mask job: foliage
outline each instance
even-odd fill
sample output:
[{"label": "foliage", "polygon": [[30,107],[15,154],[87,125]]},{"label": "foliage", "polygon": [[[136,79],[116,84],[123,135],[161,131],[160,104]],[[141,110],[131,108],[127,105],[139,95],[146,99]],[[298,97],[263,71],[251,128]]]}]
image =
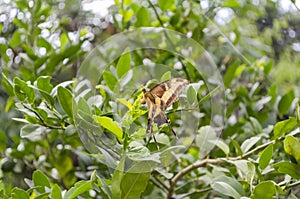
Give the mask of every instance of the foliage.
[{"label": "foliage", "polygon": [[[111,20],[105,21],[110,17],[100,19],[104,28],[100,29],[90,22],[91,13],[80,10],[81,1],[33,1],[18,0],[1,5],[0,26],[1,35],[0,44],[1,84],[0,157],[0,197],[5,198],[215,198],[300,198],[300,146],[299,133],[300,121],[298,74],[294,73],[295,79],[287,85],[281,68],[290,66],[291,72],[300,61],[296,42],[299,37],[299,10],[282,12],[279,2],[228,1],[161,1],[115,1],[110,14]],[[111,60],[94,88],[90,82],[75,78],[82,61],[93,46],[101,46],[100,41],[112,34],[147,26],[172,29],[187,35],[202,45],[217,65],[223,79],[226,99],[217,102],[227,107],[224,117],[225,123],[221,136],[209,123],[219,121],[217,117],[211,117],[211,107],[209,103],[214,93],[207,90],[203,82],[203,76],[185,59],[166,51],[154,49],[141,49],[131,52],[127,50],[116,60]],[[145,129],[147,121],[146,115],[147,111],[140,103],[142,87],[130,84],[130,72],[147,61],[170,66],[166,70],[163,66],[146,86],[169,79],[175,74],[188,79],[191,83],[185,94],[186,104],[176,103],[168,114],[175,129],[180,129],[184,116],[180,117],[177,112],[193,105],[200,109],[200,114],[192,116],[201,122],[194,133],[195,139],[186,150],[172,144],[172,135],[167,128],[157,129],[155,135],[162,150],[158,150],[154,142],[148,140]],[[135,88],[134,94],[123,91],[125,97],[114,97],[124,89]],[[111,152],[100,147],[105,144],[117,151],[118,159]],[[99,130],[109,139],[104,140],[93,133]],[[83,118],[82,128],[78,128],[77,115]],[[229,13],[229,18],[220,18],[220,11]],[[86,138],[95,139],[96,146],[88,143]],[[281,77],[273,81],[279,70]],[[178,136],[185,134],[185,129]]]}]

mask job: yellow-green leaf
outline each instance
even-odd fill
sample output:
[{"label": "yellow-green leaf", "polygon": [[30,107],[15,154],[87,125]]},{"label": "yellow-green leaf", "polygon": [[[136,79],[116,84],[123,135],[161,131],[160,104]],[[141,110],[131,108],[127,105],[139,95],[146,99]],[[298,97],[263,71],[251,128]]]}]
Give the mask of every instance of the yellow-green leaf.
[{"label": "yellow-green leaf", "polygon": [[100,125],[110,131],[116,136],[119,141],[123,140],[122,139],[122,134],[123,136],[122,130],[115,121],[114,122],[111,118],[104,116],[94,116],[94,120]]}]

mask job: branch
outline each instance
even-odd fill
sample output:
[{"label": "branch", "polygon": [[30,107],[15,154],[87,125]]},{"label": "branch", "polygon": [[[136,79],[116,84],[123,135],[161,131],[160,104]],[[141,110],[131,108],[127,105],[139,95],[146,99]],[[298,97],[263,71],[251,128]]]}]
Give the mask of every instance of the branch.
[{"label": "branch", "polygon": [[[175,187],[179,179],[186,175],[188,173],[197,168],[205,166],[207,164],[219,164],[223,162],[240,160],[245,158],[253,154],[258,151],[262,150],[271,144],[275,144],[276,143],[276,140],[272,140],[257,147],[250,151],[246,153],[241,156],[225,158],[209,159],[199,160],[192,164],[186,167],[174,176],[170,181],[170,186],[168,190],[168,193],[167,198],[172,198],[172,196],[174,192]],[[284,139],[284,137],[281,138],[277,140],[278,141]]]},{"label": "branch", "polygon": [[226,161],[226,158],[220,158],[216,159],[209,159],[199,160],[185,168],[175,175],[170,181],[170,186],[168,191],[168,195],[167,198],[172,198],[172,197],[174,190],[175,187],[178,180],[185,175],[195,169],[204,166],[202,165],[211,164],[218,164],[223,162]]}]

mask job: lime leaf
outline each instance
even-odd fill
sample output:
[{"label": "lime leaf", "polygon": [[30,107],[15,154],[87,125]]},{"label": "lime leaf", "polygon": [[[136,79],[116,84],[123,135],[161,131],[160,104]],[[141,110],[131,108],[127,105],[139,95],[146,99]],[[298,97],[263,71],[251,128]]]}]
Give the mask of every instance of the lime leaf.
[{"label": "lime leaf", "polygon": [[71,92],[67,89],[63,87],[59,86],[57,90],[57,96],[60,104],[62,108],[65,112],[70,118],[73,118],[73,98]]},{"label": "lime leaf", "polygon": [[29,196],[27,192],[21,189],[16,187],[16,189],[15,187],[12,191],[11,197],[12,195],[11,199],[29,199]]},{"label": "lime leaf", "polygon": [[230,87],[229,86],[235,75],[235,71],[237,70],[238,66],[239,66],[237,62],[236,62],[232,64],[228,67],[228,68],[224,76],[224,83],[226,87]]},{"label": "lime leaf", "polygon": [[288,113],[291,105],[295,97],[295,95],[294,90],[291,90],[283,96],[282,97],[280,101],[279,102],[278,106],[278,110],[281,115],[286,114]]},{"label": "lime leaf", "polygon": [[142,27],[149,26],[150,24],[150,15],[148,9],[142,6],[137,12],[136,17],[137,20],[135,24],[136,27]]},{"label": "lime leaf", "polygon": [[126,49],[123,55],[122,53],[122,55],[119,59],[116,67],[116,71],[119,78],[123,77],[123,75],[125,75],[130,69],[130,63],[131,59],[130,52],[126,52]]},{"label": "lime leaf", "polygon": [[264,149],[260,157],[259,162],[259,166],[262,170],[266,168],[269,164],[270,160],[272,159],[273,151],[273,145],[270,145]]},{"label": "lime leaf", "polygon": [[62,196],[60,187],[56,184],[52,187],[51,194],[51,198],[56,199],[62,199]]},{"label": "lime leaf", "polygon": [[64,196],[64,199],[71,199],[75,198],[81,194],[88,191],[92,189],[92,185],[91,181],[82,181],[84,180],[80,181],[76,183],[75,183],[74,187],[72,187],[69,191],[68,190]]},{"label": "lime leaf", "polygon": [[50,188],[50,184],[49,180],[45,174],[39,170],[36,170],[33,174],[33,180],[34,186],[35,186],[37,191],[40,193],[44,193],[46,191],[45,188],[46,187]]},{"label": "lime leaf", "polygon": [[284,148],[285,152],[294,157],[298,163],[299,165],[300,163],[300,142],[298,142],[298,140],[294,137],[290,135],[286,137],[284,141]]},{"label": "lime leaf", "polygon": [[288,133],[293,130],[296,126],[297,125],[297,121],[296,118],[292,117],[288,119],[280,122],[276,123],[274,127],[274,132],[273,130],[274,134],[273,139],[277,139],[282,136],[283,136],[287,133]]},{"label": "lime leaf", "polygon": [[111,72],[106,70],[105,72],[104,70],[103,77],[103,78],[106,84],[109,88],[109,89],[113,91],[115,87],[115,86],[117,83],[117,79],[115,77]]},{"label": "lime leaf", "polygon": [[226,154],[224,155],[228,155],[229,153],[229,148],[227,144],[221,140],[219,139],[220,140],[213,141],[213,145],[214,144],[219,148]]},{"label": "lime leaf", "polygon": [[253,192],[253,196],[250,198],[255,199],[262,199],[260,198],[271,199],[275,197],[273,197],[276,193],[276,188],[273,181],[264,181],[260,183],[259,183],[255,188]]},{"label": "lime leaf", "polygon": [[94,116],[94,120],[103,127],[107,129],[113,133],[117,138],[120,142],[122,140],[122,136],[123,136],[122,130],[115,121],[114,122],[111,118],[104,116]]},{"label": "lime leaf", "polygon": [[277,171],[278,169],[278,172],[290,175],[291,177],[296,179],[300,179],[300,166],[289,162],[280,162],[273,165],[273,166]]},{"label": "lime leaf", "polygon": [[249,151],[261,138],[262,137],[257,136],[255,137],[253,137],[246,140],[242,143],[241,148],[242,152],[245,153]]},{"label": "lime leaf", "polygon": [[161,78],[161,82],[166,81],[170,79],[171,79],[171,73],[172,72],[168,71],[164,73]]},{"label": "lime leaf", "polygon": [[[148,183],[151,176],[151,163],[148,161],[143,161],[137,163],[130,168],[125,174],[122,179],[121,184],[121,191],[122,193],[121,198],[126,199],[136,199],[140,198],[141,193],[146,189]],[[147,171],[148,169],[148,172],[144,172]]]},{"label": "lime leaf", "polygon": [[31,87],[25,82],[19,78],[17,77],[15,77],[14,80],[14,84],[15,84],[14,88],[14,92],[16,96],[17,96],[19,100],[24,101],[26,99],[27,99],[29,103],[33,103],[35,99],[35,92],[33,88]]},{"label": "lime leaf", "polygon": [[175,0],[167,0],[169,1],[163,0],[158,0],[158,4],[159,6],[162,10],[163,11],[167,11],[165,10],[172,8],[170,7],[175,6]]},{"label": "lime leaf", "polygon": [[116,168],[112,178],[112,182],[111,186],[112,188],[112,192],[113,198],[121,198],[121,186],[120,188],[121,181],[123,177],[124,173],[125,159],[126,158],[122,157],[119,163]]},{"label": "lime leaf", "polygon": [[232,197],[235,199],[237,199],[241,198],[241,195],[231,186],[225,182],[213,182],[211,185],[212,189],[213,189],[218,192],[224,195]]},{"label": "lime leaf", "polygon": [[193,104],[196,100],[197,95],[196,91],[193,86],[189,86],[188,90],[187,91],[187,100],[189,104]]},{"label": "lime leaf", "polygon": [[13,34],[10,41],[10,46],[15,49],[17,47],[22,43],[21,38],[22,35],[21,32],[20,33],[17,29]]},{"label": "lime leaf", "polygon": [[27,138],[31,139],[42,134],[44,131],[45,133],[46,127],[38,125],[39,124],[28,124],[24,126],[23,126],[20,131],[20,134],[21,138]]},{"label": "lime leaf", "polygon": [[50,82],[51,78],[50,76],[42,76],[38,77],[38,78],[36,82],[37,82],[37,85],[36,85],[38,89],[42,90],[48,93],[52,93],[51,92],[53,88],[53,87]]},{"label": "lime leaf", "polygon": [[8,79],[4,73],[2,73],[2,85],[7,93],[11,96],[14,96],[13,85],[14,84],[10,81]]},{"label": "lime leaf", "polygon": [[196,144],[200,149],[201,153],[200,156],[203,157],[207,155],[207,153],[208,153],[213,149],[215,145],[215,141],[218,139],[215,131],[212,127],[208,126],[204,126],[199,129],[199,133],[196,136]]},{"label": "lime leaf", "polygon": [[241,6],[238,0],[224,0],[223,3],[223,7],[227,7],[232,8],[241,7]]}]

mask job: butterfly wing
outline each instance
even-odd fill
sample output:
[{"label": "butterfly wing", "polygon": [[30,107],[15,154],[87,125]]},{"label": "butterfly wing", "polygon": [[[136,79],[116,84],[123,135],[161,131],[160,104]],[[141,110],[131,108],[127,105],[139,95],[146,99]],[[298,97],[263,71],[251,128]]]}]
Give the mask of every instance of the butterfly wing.
[{"label": "butterfly wing", "polygon": [[175,102],[179,99],[179,96],[183,90],[189,83],[189,81],[183,78],[172,78],[172,79],[165,81],[159,84],[150,90],[151,94],[156,96],[160,98],[164,109],[166,108]]}]

